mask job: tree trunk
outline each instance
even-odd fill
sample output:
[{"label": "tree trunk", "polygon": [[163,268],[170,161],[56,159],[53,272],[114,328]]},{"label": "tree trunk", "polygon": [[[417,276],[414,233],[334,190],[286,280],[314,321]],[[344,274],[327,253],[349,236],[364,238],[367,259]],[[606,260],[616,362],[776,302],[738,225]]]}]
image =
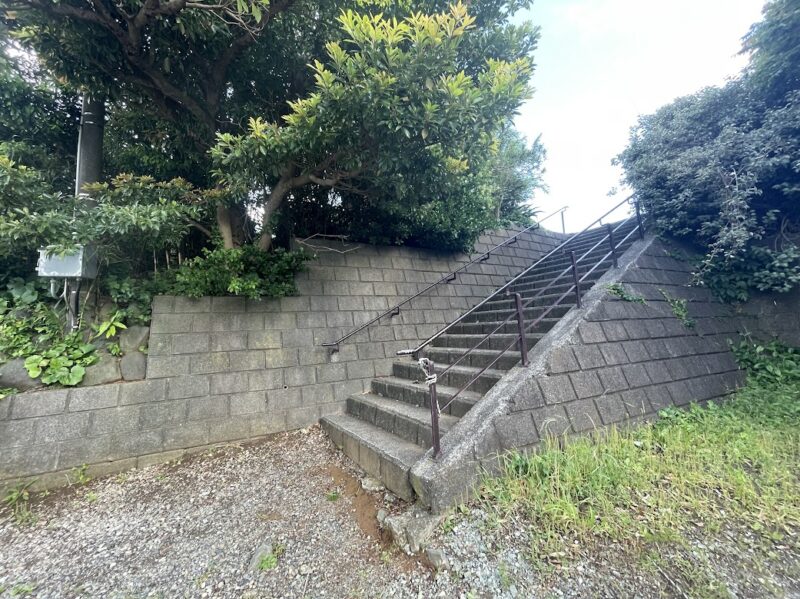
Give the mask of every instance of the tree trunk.
[{"label": "tree trunk", "polygon": [[272,244],[272,231],[269,224],[272,217],[281,206],[286,196],[292,187],[291,179],[287,177],[282,177],[272,190],[265,206],[262,223],[262,232],[258,242],[259,248],[265,251],[269,250]]},{"label": "tree trunk", "polygon": [[232,249],[235,247],[231,222],[230,207],[219,204],[216,208],[216,217],[218,226],[223,240],[224,249]]},{"label": "tree trunk", "polygon": [[75,194],[82,195],[84,184],[98,182],[102,176],[103,141],[105,106],[104,98],[98,98],[85,94],[82,101],[82,109],[77,152]]}]

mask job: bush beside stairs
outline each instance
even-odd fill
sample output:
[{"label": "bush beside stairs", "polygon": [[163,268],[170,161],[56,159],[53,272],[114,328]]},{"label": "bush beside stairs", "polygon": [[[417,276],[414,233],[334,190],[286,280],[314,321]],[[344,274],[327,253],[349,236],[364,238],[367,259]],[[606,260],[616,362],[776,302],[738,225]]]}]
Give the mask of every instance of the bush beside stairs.
[{"label": "bush beside stairs", "polygon": [[[413,501],[416,497],[408,475],[411,469],[431,448],[430,397],[421,367],[409,357],[393,362],[392,375],[372,379],[370,392],[349,396],[345,413],[324,417],[320,423],[337,446],[370,475],[379,479],[394,493],[406,501]],[[423,352],[441,369],[455,361],[501,323],[514,309],[514,298],[501,297],[488,302],[438,338]],[[483,368],[497,358],[518,334],[516,318],[512,320],[438,380],[437,389],[440,406],[447,404],[456,392]],[[521,293],[523,302],[537,294],[571,264],[568,252],[574,249],[578,258],[606,235],[606,227],[583,232],[560,251],[549,257],[513,285],[509,291]],[[509,371],[520,363],[520,351],[513,347],[487,370],[439,416],[442,439],[476,403]],[[573,283],[570,271],[524,311],[526,326],[543,314]],[[565,314],[575,306],[575,295],[570,294],[539,323],[536,332],[526,334],[529,352]],[[584,274],[610,250],[605,241],[578,264],[579,277]],[[612,260],[606,259],[580,285],[584,295],[612,266]],[[626,224],[615,233],[615,239],[623,239],[635,224]],[[633,235],[627,242],[618,246],[618,257],[639,237]]]}]

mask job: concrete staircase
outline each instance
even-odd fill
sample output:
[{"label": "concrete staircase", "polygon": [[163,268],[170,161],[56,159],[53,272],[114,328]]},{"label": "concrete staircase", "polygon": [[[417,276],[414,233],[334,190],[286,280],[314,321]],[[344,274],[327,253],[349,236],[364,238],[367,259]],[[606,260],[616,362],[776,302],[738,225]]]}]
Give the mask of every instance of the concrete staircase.
[{"label": "concrete staircase", "polygon": [[[322,419],[322,425],[334,442],[354,461],[370,475],[379,479],[395,494],[409,502],[415,498],[409,477],[410,468],[431,448],[430,398],[424,375],[415,361],[405,358],[394,362],[391,376],[372,379],[370,392],[348,397],[345,414],[328,416]],[[442,368],[456,360],[508,317],[514,306],[514,299],[502,297],[488,302],[438,338],[425,351],[425,355]],[[439,405],[446,405],[457,391],[483,368],[494,361],[517,335],[516,318],[511,320],[457,365],[439,378],[437,384]],[[520,293],[524,301],[537,293],[571,264],[567,251],[574,250],[578,258],[606,235],[606,227],[584,232],[514,284],[510,291]],[[462,392],[440,417],[440,428],[442,437],[511,369],[521,361],[519,351],[513,348],[503,355],[466,390]],[[526,324],[536,319],[572,285],[571,271],[524,311]],[[527,335],[528,351],[576,304],[572,294],[542,320],[535,332]],[[580,277],[589,271],[610,249],[607,240],[577,264]],[[608,258],[601,263],[580,286],[584,294],[613,264]],[[613,235],[619,241],[636,225],[626,223]],[[634,235],[626,243],[618,245],[617,256],[621,255],[638,236]]]}]

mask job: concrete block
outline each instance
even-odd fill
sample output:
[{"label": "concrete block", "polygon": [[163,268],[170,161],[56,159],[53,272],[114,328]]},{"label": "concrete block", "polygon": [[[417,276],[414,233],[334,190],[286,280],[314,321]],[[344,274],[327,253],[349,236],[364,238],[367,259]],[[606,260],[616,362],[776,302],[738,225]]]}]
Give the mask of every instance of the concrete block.
[{"label": "concrete block", "polygon": [[269,330],[267,331],[252,331],[248,332],[247,347],[251,349],[275,349],[281,347],[281,331]]},{"label": "concrete block", "polygon": [[286,430],[294,430],[307,427],[317,423],[320,417],[320,409],[317,405],[313,406],[290,410],[286,412]]},{"label": "concrete block", "polygon": [[112,435],[112,439],[110,459],[115,459],[138,456],[146,454],[159,452],[163,450],[163,437],[162,430],[153,430],[123,433],[119,433]]},{"label": "concrete block", "polygon": [[[269,298],[262,298],[252,299],[248,298],[245,300],[246,312],[251,313],[255,313],[276,312],[280,310],[280,304],[278,300]],[[300,281],[299,272],[297,280]]]},{"label": "concrete block", "polygon": [[580,337],[584,343],[590,344],[595,343],[601,343],[607,341],[600,323],[588,322],[584,322],[579,325],[578,330]]},{"label": "concrete block", "polygon": [[622,322],[618,321],[608,321],[601,324],[602,329],[605,336],[608,341],[623,341],[629,338],[624,326]]},{"label": "concrete block", "polygon": [[171,378],[168,383],[167,399],[177,399],[203,396],[209,394],[210,386],[210,377],[201,375],[192,375]]},{"label": "concrete block", "polygon": [[316,366],[316,378],[319,383],[325,383],[341,381],[345,380],[347,378],[346,365],[342,363],[333,363]]},{"label": "concrete block", "polygon": [[672,380],[672,377],[664,363],[660,361],[652,361],[644,364],[646,372],[652,383],[657,384],[664,383]]},{"label": "concrete block", "polygon": [[215,352],[213,353],[205,353],[193,355],[190,362],[190,374],[207,374],[225,372],[237,367],[231,365],[230,358],[230,352]]},{"label": "concrete block", "polygon": [[94,410],[116,406],[118,403],[119,389],[119,385],[104,385],[102,386],[71,389],[69,395],[68,408],[70,412],[86,410]]},{"label": "concrete block", "polygon": [[[40,426],[39,422],[55,422],[58,426],[63,422],[65,414],[52,416],[35,419],[28,419],[4,422],[0,422],[0,448],[28,446],[33,446],[36,442],[36,436],[35,427]],[[43,439],[41,443],[48,442],[50,439]]]},{"label": "concrete block", "polygon": [[512,410],[516,412],[521,411],[530,410],[541,407],[545,405],[545,399],[535,377],[531,376],[532,377],[526,380],[523,387],[520,392],[511,397],[512,406]]},{"label": "concrete block", "polygon": [[621,368],[617,366],[600,369],[597,371],[602,385],[605,392],[610,393],[624,390],[628,388],[628,385]]},{"label": "concrete block", "polygon": [[656,412],[673,406],[672,398],[666,386],[662,384],[658,384],[645,388],[648,400],[654,412]]},{"label": "concrete block", "polygon": [[308,329],[295,329],[293,330],[285,330],[281,332],[281,339],[282,347],[286,348],[297,347],[305,347],[314,345],[313,332]]},{"label": "concrete block", "polygon": [[498,417],[494,423],[496,431],[503,449],[508,450],[518,448],[524,448],[539,442],[539,434],[530,412],[526,411],[504,416]]},{"label": "concrete block", "polygon": [[542,376],[537,379],[546,403],[549,404],[558,404],[571,401],[577,398],[568,375],[555,375],[553,376]]},{"label": "concrete block", "polygon": [[573,347],[573,351],[581,369],[584,370],[596,368],[607,365],[600,350],[600,347],[596,345],[578,345]]},{"label": "concrete block", "polygon": [[184,333],[174,335],[172,339],[172,352],[175,354],[196,354],[209,351],[210,345],[210,334],[206,333]]},{"label": "concrete block", "polygon": [[217,315],[213,315],[209,313],[202,314],[194,314],[192,318],[192,332],[212,332],[212,316],[216,319]]},{"label": "concrete block", "polygon": [[266,394],[268,411],[273,412],[289,410],[294,409],[303,405],[301,388],[278,388],[280,389],[268,390]]},{"label": "concrete block", "polygon": [[228,416],[228,396],[206,396],[193,398],[187,401],[187,421],[214,419],[225,418]]},{"label": "concrete block", "polygon": [[65,389],[31,392],[15,395],[12,399],[11,418],[18,419],[57,414],[63,413],[66,409],[68,391]]},{"label": "concrete block", "polygon": [[241,440],[250,438],[251,434],[250,423],[252,419],[248,416],[240,416],[236,418],[230,418],[223,421],[213,421],[209,422],[209,443],[219,443],[221,442]]},{"label": "concrete block", "polygon": [[124,381],[133,381],[144,380],[146,376],[147,362],[147,356],[141,352],[135,351],[123,356],[119,363],[120,373]]},{"label": "concrete block", "polygon": [[308,296],[292,296],[290,297],[284,297],[279,299],[280,309],[281,312],[308,312],[310,309],[310,300]]},{"label": "concrete block", "polygon": [[248,387],[248,391],[256,391],[276,389],[284,386],[284,371],[280,369],[271,369],[267,370],[260,370],[247,373]]},{"label": "concrete block", "polygon": [[58,444],[48,444],[32,447],[11,447],[3,450],[3,458],[0,462],[0,480],[5,479],[18,478],[50,472],[56,469],[58,454]]},{"label": "concrete block", "polygon": [[629,387],[633,388],[647,386],[652,382],[646,372],[645,364],[629,364],[621,366],[624,375]]},{"label": "concrete block", "polygon": [[296,315],[297,328],[307,328],[311,329],[316,328],[325,328],[327,324],[324,313],[314,312],[310,312],[306,313],[300,313]]},{"label": "concrete block", "polygon": [[581,399],[564,405],[565,407],[574,432],[583,432],[593,430],[603,425],[601,417],[592,399]]},{"label": "concrete block", "polygon": [[335,395],[331,384],[318,384],[301,388],[302,400],[302,405],[306,407],[324,403],[329,403],[335,400]]},{"label": "concrete block", "polygon": [[[88,429],[88,435],[93,437],[106,435],[119,432],[127,432],[139,430],[139,422],[140,406],[123,406],[104,409],[96,410],[91,413],[91,423]],[[88,423],[88,413],[82,413],[86,414]]]},{"label": "concrete block", "polygon": [[599,346],[601,352],[605,361],[609,365],[614,365],[623,364],[628,362],[628,357],[621,343],[607,343]]},{"label": "concrete block", "polygon": [[164,356],[158,356],[148,355],[147,370],[148,379],[165,378],[189,374],[190,361],[191,359],[189,355],[177,356],[172,355]]},{"label": "concrete block", "polygon": [[220,373],[211,375],[210,380],[210,395],[220,395],[245,392],[248,391],[248,373]]},{"label": "concrete block", "polygon": [[666,387],[671,395],[673,404],[677,406],[683,406],[695,400],[691,391],[684,380],[679,381],[675,381],[667,384]]},{"label": "concrete block", "polygon": [[540,437],[551,436],[561,436],[571,430],[571,425],[563,405],[556,406],[546,406],[541,408],[537,408],[531,411],[532,416],[538,430]]},{"label": "concrete block", "polygon": [[300,366],[284,369],[283,371],[285,384],[290,387],[296,387],[315,384],[317,381],[315,366]]},{"label": "concrete block", "polygon": [[180,296],[174,297],[173,311],[176,313],[206,313],[211,311],[211,297],[192,298]]},{"label": "concrete block", "polygon": [[251,428],[251,434],[254,436],[262,436],[281,432],[287,430],[286,425],[286,411],[270,411],[265,413],[258,413],[250,416]]},{"label": "concrete block", "polygon": [[553,349],[548,360],[548,368],[550,373],[556,374],[577,371],[579,368],[579,364],[570,346]]},{"label": "concrete block", "polygon": [[227,312],[234,313],[243,313],[246,309],[246,302],[244,297],[213,297],[211,300],[211,307],[210,311],[215,314]]},{"label": "concrete block", "polygon": [[75,439],[56,444],[44,446],[49,449],[57,450],[57,469],[67,469],[87,464],[107,461],[112,459],[112,446],[114,440],[112,434],[99,437]]},{"label": "concrete block", "polygon": [[230,414],[233,416],[256,413],[265,411],[267,402],[265,392],[260,391],[255,392],[239,393],[230,395]]},{"label": "concrete block", "polygon": [[180,449],[201,446],[209,444],[209,421],[197,421],[173,426],[165,427],[164,431],[163,446],[163,450]]},{"label": "concrete block", "polygon": [[174,297],[170,296],[154,296],[152,301],[151,308],[153,316],[172,312],[174,307]]},{"label": "concrete block", "polygon": [[127,405],[161,401],[166,398],[166,380],[147,380],[122,384],[119,385],[119,405]]},{"label": "concrete block", "polygon": [[264,351],[267,369],[282,368],[297,366],[299,363],[299,355],[297,349],[274,349]]},{"label": "concrete block", "polygon": [[604,395],[595,399],[595,404],[602,421],[606,425],[623,422],[627,417],[627,412],[624,403],[620,394],[615,393]]},{"label": "concrete block", "polygon": [[643,416],[654,411],[649,402],[647,395],[646,390],[641,388],[622,392],[621,396],[628,414],[632,418]]},{"label": "concrete block", "polygon": [[251,350],[247,351],[234,351],[228,353],[230,366],[229,369],[233,372],[239,372],[260,370],[264,369],[266,365],[265,354],[265,350]]},{"label": "concrete block", "polygon": [[573,387],[578,398],[581,399],[598,396],[602,394],[604,390],[602,385],[596,373],[592,371],[583,371],[579,372],[574,372],[569,375]]},{"label": "concrete block", "polygon": [[629,362],[633,363],[646,361],[650,359],[650,357],[647,351],[645,343],[641,341],[627,341],[621,343]]},{"label": "concrete block", "polygon": [[151,334],[164,334],[185,333],[192,332],[193,314],[158,314],[154,313],[151,323]]},{"label": "concrete block", "polygon": [[173,400],[139,406],[139,411],[138,426],[139,430],[146,430],[164,427],[168,429],[171,427],[178,426],[186,422],[187,416],[187,407],[186,400]]}]

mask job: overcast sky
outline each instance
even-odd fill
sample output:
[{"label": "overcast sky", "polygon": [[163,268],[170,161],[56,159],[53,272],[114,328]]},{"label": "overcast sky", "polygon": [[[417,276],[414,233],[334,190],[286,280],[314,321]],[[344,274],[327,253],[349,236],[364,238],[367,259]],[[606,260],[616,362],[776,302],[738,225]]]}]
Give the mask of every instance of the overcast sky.
[{"label": "overcast sky", "polygon": [[[532,141],[540,132],[548,154],[545,179],[550,188],[549,195],[539,194],[534,201],[544,215],[568,203],[567,230],[579,230],[621,199],[608,198],[609,189],[618,185],[620,172],[609,163],[625,147],[629,131],[639,115],[650,113],[673,99],[711,85],[720,84],[738,72],[746,58],[738,55],[743,34],[759,19],[764,0],[536,0],[532,9],[519,15],[519,19],[529,19],[541,27],[541,40],[535,55],[534,97],[522,107],[515,125]],[[554,220],[546,224],[550,229],[561,225]]]}]

